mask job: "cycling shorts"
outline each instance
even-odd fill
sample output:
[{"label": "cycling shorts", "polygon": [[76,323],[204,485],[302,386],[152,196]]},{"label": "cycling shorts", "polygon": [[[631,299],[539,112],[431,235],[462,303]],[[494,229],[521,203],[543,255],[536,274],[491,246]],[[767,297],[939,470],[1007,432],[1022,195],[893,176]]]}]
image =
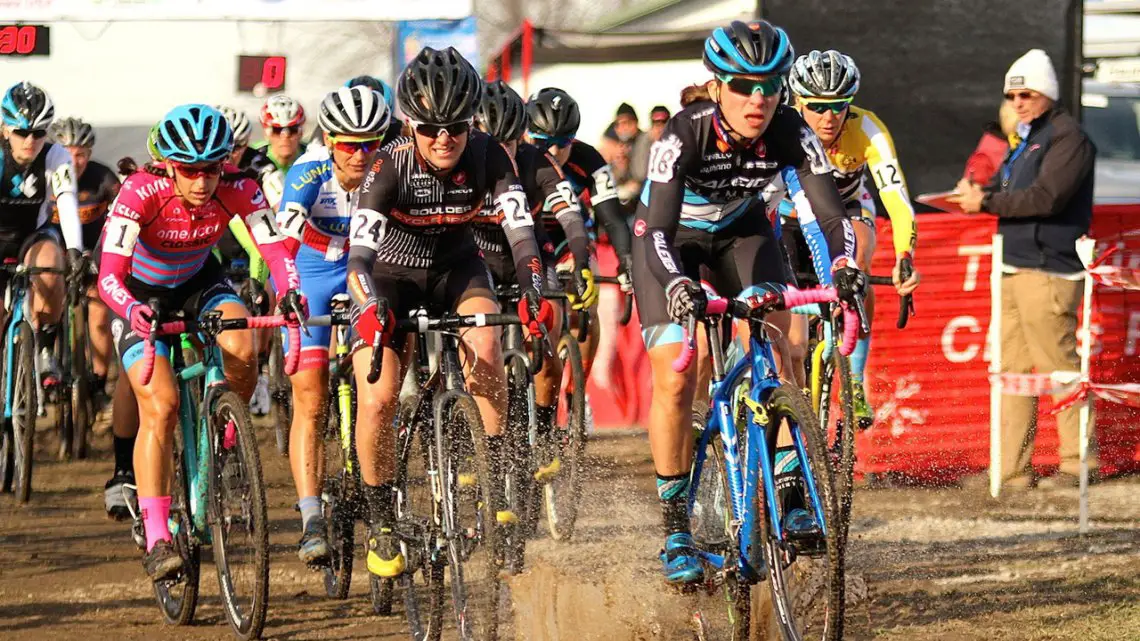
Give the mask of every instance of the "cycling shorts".
[{"label": "cycling shorts", "polygon": [[[701,266],[707,268],[704,274],[718,294],[724,297],[747,296],[769,283],[780,285],[788,282],[790,275],[782,252],[766,215],[741,217],[723,229],[713,232],[679,226],[673,243],[680,258],[683,274],[698,282],[702,276]],[[672,322],[668,314],[665,290],[650,269],[647,251],[652,251],[651,243],[634,241],[632,256],[635,297],[647,347],[683,341],[682,327]]]},{"label": "cycling shorts", "polygon": [[[373,266],[373,277],[377,299],[386,299],[396,319],[409,318],[412,311],[424,307],[430,315],[454,312],[462,302],[472,298],[494,299],[491,275],[478,250],[473,250],[446,263],[427,267],[408,267],[377,260]],[[402,345],[406,335],[402,332],[395,332],[391,340],[390,345]],[[354,331],[352,337],[352,349],[356,350],[366,345]]]},{"label": "cycling shorts", "polygon": [[802,288],[818,286],[818,279],[815,273],[811,254],[799,222],[798,218],[784,218],[781,224],[782,228],[781,243],[786,256],[789,272],[791,277],[788,282]]},{"label": "cycling shorts", "polygon": [[[223,270],[215,258],[211,256],[199,271],[187,281],[173,288],[148,285],[131,276],[126,287],[136,299],[145,304],[152,299],[157,299],[165,315],[173,311],[182,310],[188,317],[199,318],[205,312],[212,310],[225,303],[243,304],[230,283],[225,279]],[[121,360],[124,371],[128,370],[144,356],[145,337],[139,337],[131,329],[129,320],[111,311],[111,328],[117,352]],[[156,358],[169,358],[171,347],[178,337],[160,337],[156,342]]]},{"label": "cycling shorts", "polygon": [[[296,266],[301,282],[301,290],[308,302],[310,316],[331,314],[331,300],[334,295],[347,293],[347,255],[336,261],[325,260],[325,253],[306,245],[301,245],[295,258]],[[327,367],[332,328],[327,326],[309,326],[309,336],[302,332],[300,342],[301,353],[299,369]],[[287,330],[282,328],[283,343],[286,355],[290,352],[291,347],[289,343]]]}]

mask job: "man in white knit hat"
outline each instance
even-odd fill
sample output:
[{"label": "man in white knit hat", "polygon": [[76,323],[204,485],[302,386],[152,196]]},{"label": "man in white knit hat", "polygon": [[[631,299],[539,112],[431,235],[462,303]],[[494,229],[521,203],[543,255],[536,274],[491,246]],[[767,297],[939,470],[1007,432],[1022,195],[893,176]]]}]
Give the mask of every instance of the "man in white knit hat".
[{"label": "man in white knit hat", "polygon": [[[1015,61],[1005,76],[1004,93],[1017,115],[1019,143],[1013,146],[991,183],[984,186],[962,179],[955,202],[967,213],[986,212],[999,216],[998,231],[1004,236],[1001,331],[1002,372],[1023,373],[1079,370],[1076,334],[1078,309],[1083,293],[1083,269],[1074,242],[1088,232],[1092,212],[1095,148],[1073,117],[1057,105],[1059,86],[1053,65],[1046,52],[1034,48]],[[1031,488],[1037,481],[1031,463],[1037,413],[1037,398],[1005,395],[1002,401],[1002,481],[1009,488]],[[1080,403],[1057,414],[1060,466],[1058,474],[1042,481],[1040,486],[1076,487],[1079,473],[1078,419]],[[1089,450],[1090,478],[1094,478],[1097,466],[1094,450]]]}]

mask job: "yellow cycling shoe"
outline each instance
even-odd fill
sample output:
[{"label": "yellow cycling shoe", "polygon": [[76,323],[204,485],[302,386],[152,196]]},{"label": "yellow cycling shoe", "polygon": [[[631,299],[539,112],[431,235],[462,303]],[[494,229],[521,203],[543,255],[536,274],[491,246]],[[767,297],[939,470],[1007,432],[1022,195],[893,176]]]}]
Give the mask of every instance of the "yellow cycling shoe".
[{"label": "yellow cycling shoe", "polygon": [[853,403],[853,413],[855,417],[857,426],[859,430],[866,430],[872,427],[874,419],[874,412],[867,400],[862,383],[858,381],[852,381]]},{"label": "yellow cycling shoe", "polygon": [[368,534],[367,567],[372,574],[384,578],[393,578],[402,574],[406,568],[406,561],[400,547],[400,540],[390,528],[370,524]]},{"label": "yellow cycling shoe", "polygon": [[458,476],[458,486],[461,488],[472,488],[476,486],[477,482],[477,476],[472,472],[460,472]]},{"label": "yellow cycling shoe", "polygon": [[534,474],[535,481],[539,483],[548,483],[558,476],[561,467],[559,458],[555,457],[547,464],[539,467]]},{"label": "yellow cycling shoe", "polygon": [[500,525],[512,525],[518,522],[518,517],[512,510],[502,510],[497,512],[496,513],[496,522]]}]

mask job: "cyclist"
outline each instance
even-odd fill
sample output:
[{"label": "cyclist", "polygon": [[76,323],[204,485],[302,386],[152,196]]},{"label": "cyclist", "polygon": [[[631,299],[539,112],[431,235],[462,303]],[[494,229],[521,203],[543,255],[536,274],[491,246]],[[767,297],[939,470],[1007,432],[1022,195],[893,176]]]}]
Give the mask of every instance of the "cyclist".
[{"label": "cyclist", "polygon": [[[477,114],[480,128],[501,143],[514,159],[528,202],[533,203],[531,215],[549,212],[548,227],[551,222],[566,237],[574,262],[572,292],[569,297],[572,309],[579,310],[593,306],[597,300],[598,294],[590,264],[589,247],[582,216],[571,186],[556,161],[533,145],[520,142],[529,120],[522,97],[503,81],[495,81],[485,86]],[[475,221],[474,238],[496,283],[508,282],[515,276],[507,237],[501,225],[502,214],[489,201]],[[537,425],[540,431],[549,431],[554,425],[562,367],[556,349],[552,349],[535,380]],[[554,247],[540,226],[535,226],[535,235],[541,247],[547,288],[560,289],[555,267]],[[558,303],[552,301],[554,319],[549,333],[556,339],[560,335],[562,311]],[[538,471],[540,477],[553,473],[557,464],[551,461]]]},{"label": "cyclist", "polygon": [[[3,125],[3,140],[0,144],[0,259],[15,259],[29,266],[62,270],[65,264],[59,236],[62,235],[70,264],[78,266],[83,246],[76,191],[76,176],[71,157],[63,146],[47,142],[46,137],[54,117],[54,106],[49,96],[40,88],[28,82],[19,82],[6,90],[0,103]],[[64,306],[65,292],[63,277],[57,273],[45,273],[34,276],[30,290],[31,323],[36,330],[37,355],[35,365],[41,384],[48,386],[58,384],[60,377],[59,365],[54,353],[56,333]],[[59,213],[59,233],[50,224],[53,194]],[[0,289],[6,285],[7,273],[0,273]],[[0,310],[1,321],[8,310]]]},{"label": "cyclist", "polygon": [[[631,291],[630,272],[630,231],[623,215],[612,170],[594,147],[575,138],[580,122],[580,110],[575,100],[563,90],[555,88],[543,88],[529,98],[527,108],[530,121],[528,134],[534,144],[555,158],[573,187],[575,197],[584,204],[583,213],[590,211],[600,220],[619,259],[619,279],[623,282],[622,290],[627,293]],[[598,346],[599,329],[596,323],[591,326],[590,336],[582,351],[585,374],[588,381]],[[547,227],[552,240],[557,247],[565,240],[560,230]]]},{"label": "cyclist", "polygon": [[[375,385],[367,382],[372,356],[396,317],[404,317],[417,306],[468,314],[499,311],[486,268],[468,228],[489,194],[500,211],[523,294],[517,312],[531,332],[544,333],[552,317],[551,305],[540,296],[543,274],[529,209],[509,155],[488,135],[470,129],[483,86],[478,72],[453,47],[438,51],[426,46],[405,68],[398,81],[398,102],[414,131],[412,138],[400,138],[380,150],[365,178],[352,224],[347,286],[355,304],[356,349],[353,360],[358,391],[357,446],[369,523],[367,565],[373,574],[390,577],[403,571],[405,561],[395,534],[393,493],[395,433],[392,427],[402,375],[396,346],[404,344],[401,335],[385,340],[381,378]],[[506,385],[498,330],[478,327],[462,335],[467,352],[468,383],[487,430],[492,466],[500,461]],[[496,508],[502,504],[502,487],[497,488]],[[514,515],[503,513],[498,516],[508,520]]]},{"label": "cyclist", "polygon": [[[284,196],[278,214],[279,226],[297,247],[296,263],[313,314],[329,314],[331,297],[346,292],[348,230],[354,200],[391,117],[386,102],[379,93],[363,86],[343,87],[328,94],[321,102],[318,118],[325,145],[310,148],[288,171]],[[290,459],[303,526],[299,555],[305,564],[315,565],[327,562],[329,554],[321,505],[321,433],[318,427],[326,406],[331,328],[314,326],[297,347],[285,341],[286,352],[301,349],[300,367],[292,377],[293,397],[293,419],[290,435]]]},{"label": "cyclist", "polygon": [[[177,419],[177,386],[168,360],[169,342],[157,343],[153,377],[149,385],[142,384],[142,357],[154,312],[144,300],[159,298],[170,309],[182,309],[194,315],[217,308],[224,317],[246,317],[248,313],[228,283],[211,251],[232,215],[244,216],[279,283],[288,291],[289,312],[298,313],[304,301],[296,291],[300,281],[274,217],[257,185],[225,163],[232,149],[232,133],[223,115],[208,105],[190,104],[174,108],[160,123],[155,147],[166,161],[129,176],[107,217],[101,249],[99,292],[114,315],[112,327],[122,365],[138,403],[139,425],[135,469],[147,550],[143,561],[147,574],[155,581],[172,577],[182,569],[182,559],[172,545],[168,525],[173,434]],[[234,391],[248,399],[253,389],[254,351],[248,332],[227,332],[218,339],[228,380]]]},{"label": "cyclist", "polygon": [[261,175],[260,183],[271,206],[277,208],[284,190],[284,178],[287,171],[306,149],[301,140],[302,129],[306,119],[305,111],[298,101],[286,95],[281,94],[270,97],[261,108],[260,121],[264,129],[266,140],[256,146],[264,152],[271,164],[255,168]]},{"label": "cyclist", "polygon": [[[896,259],[892,274],[894,283],[900,295],[912,293],[919,284],[919,273],[914,271],[904,282],[899,273],[903,263],[910,262],[915,249],[917,234],[913,209],[892,139],[886,127],[874,113],[851,104],[859,88],[861,74],[852,58],[837,51],[813,51],[797,59],[790,72],[789,85],[799,112],[815,132],[826,149],[833,166],[833,175],[856,235],[856,260],[860,271],[869,270],[876,243],[876,207],[865,182],[865,168],[869,170],[892,223],[892,233]],[[871,337],[869,333],[860,337],[850,358],[853,389],[854,413],[861,428],[869,428],[873,420],[873,411],[867,402],[863,382]],[[806,342],[806,318],[798,322],[793,336],[800,347],[798,354]],[[873,319],[874,289],[867,289],[865,303],[868,317]],[[793,245],[789,256],[798,255],[795,237],[784,240],[786,245]]]},{"label": "cyclist", "polygon": [[[828,283],[832,276],[845,291],[857,286],[861,276],[850,259],[853,241],[822,145],[795,111],[778,103],[785,76],[795,56],[785,32],[762,20],[748,24],[736,21],[714,30],[705,43],[703,63],[715,76],[706,85],[710,100],[695,101],[669,120],[660,139],[651,148],[647,180],[635,215],[633,254],[636,298],[653,374],[653,403],[649,418],[650,437],[667,539],[661,557],[666,580],[672,583],[698,582],[704,574],[689,531],[687,500],[693,441],[689,420],[695,389],[695,367],[679,374],[671,368],[683,342],[682,322],[703,312],[707,297],[697,281],[700,266],[707,266],[720,294],[746,296],[783,285],[787,273],[768,217],[756,212],[754,199],[780,178],[782,168],[794,167],[803,191],[794,197],[812,203],[827,241],[815,263],[821,279]],[[808,531],[818,528],[805,510],[785,516],[785,527]],[[785,332],[789,322],[787,312],[769,315],[767,320]]]},{"label": "cyclist", "polygon": [[388,84],[378,77],[362,75],[353,78],[346,82],[345,86],[350,87],[362,85],[380,93],[388,107],[389,113],[393,115],[381,141],[381,146],[385,145],[403,135],[403,122],[394,117],[395,104],[395,92]]}]

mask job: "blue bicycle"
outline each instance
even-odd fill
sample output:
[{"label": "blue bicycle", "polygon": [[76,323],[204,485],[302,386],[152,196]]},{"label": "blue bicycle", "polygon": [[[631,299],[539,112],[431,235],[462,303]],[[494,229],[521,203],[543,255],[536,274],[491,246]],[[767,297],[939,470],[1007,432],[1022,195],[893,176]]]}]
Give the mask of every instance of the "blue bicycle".
[{"label": "blue bicycle", "polygon": [[[713,369],[709,409],[704,429],[699,430],[692,467],[689,504],[694,536],[707,569],[704,590],[711,594],[721,591],[728,608],[728,630],[713,632],[720,626],[699,612],[694,616],[699,638],[749,639],[754,614],[751,586],[768,579],[775,623],[785,641],[842,639],[844,596],[843,543],[839,535],[838,507],[826,438],[819,427],[809,401],[796,386],[780,382],[764,321],[765,314],[806,304],[837,302],[837,291],[832,288],[765,293],[745,301],[710,297],[704,318],[699,319],[705,328]],[[722,328],[729,319],[747,319],[750,328],[749,349],[727,372],[721,338]],[[689,364],[696,346],[696,318],[689,319],[688,340],[673,369],[683,371]],[[853,349],[858,320],[858,312],[845,309],[844,351]],[[792,532],[785,527],[786,517],[795,510],[812,518],[816,527]]]}]

